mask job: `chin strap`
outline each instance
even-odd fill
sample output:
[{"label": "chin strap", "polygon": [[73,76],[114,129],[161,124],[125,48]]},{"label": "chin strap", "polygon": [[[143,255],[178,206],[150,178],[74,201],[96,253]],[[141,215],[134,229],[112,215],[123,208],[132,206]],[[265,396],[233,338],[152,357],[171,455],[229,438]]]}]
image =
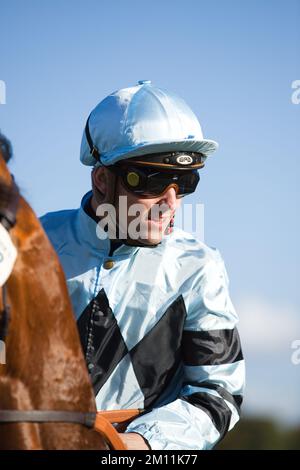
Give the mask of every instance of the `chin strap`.
[{"label": "chin strap", "polygon": [[123,243],[126,245],[131,246],[146,247],[150,248],[154,248],[161,244],[161,242],[160,242],[156,244],[142,243],[141,241],[128,239]]}]

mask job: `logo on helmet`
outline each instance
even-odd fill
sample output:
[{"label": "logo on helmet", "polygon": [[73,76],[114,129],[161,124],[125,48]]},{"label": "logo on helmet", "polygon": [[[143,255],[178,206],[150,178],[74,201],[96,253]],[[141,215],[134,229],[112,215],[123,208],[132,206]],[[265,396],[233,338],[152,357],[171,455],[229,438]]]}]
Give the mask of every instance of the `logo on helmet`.
[{"label": "logo on helmet", "polygon": [[192,163],[193,163],[193,158],[189,155],[181,155],[176,158],[176,162],[181,165],[188,165]]}]

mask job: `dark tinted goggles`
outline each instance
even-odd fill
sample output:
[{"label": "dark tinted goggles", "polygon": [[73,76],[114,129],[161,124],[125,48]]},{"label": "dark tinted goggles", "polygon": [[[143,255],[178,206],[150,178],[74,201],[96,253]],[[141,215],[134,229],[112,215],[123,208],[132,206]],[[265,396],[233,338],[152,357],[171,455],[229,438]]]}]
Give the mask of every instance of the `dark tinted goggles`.
[{"label": "dark tinted goggles", "polygon": [[114,173],[121,177],[123,184],[128,191],[142,197],[146,198],[157,197],[161,195],[170,187],[174,187],[177,196],[184,196],[194,192],[200,179],[199,174],[197,170],[184,170],[180,171],[149,168],[134,166],[115,165],[113,166],[107,167]]}]

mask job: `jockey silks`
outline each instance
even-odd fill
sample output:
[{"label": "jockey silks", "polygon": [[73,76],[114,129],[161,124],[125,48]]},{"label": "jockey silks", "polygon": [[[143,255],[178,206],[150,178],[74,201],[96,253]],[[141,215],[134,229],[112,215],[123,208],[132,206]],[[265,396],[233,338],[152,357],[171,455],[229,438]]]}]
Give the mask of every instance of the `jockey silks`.
[{"label": "jockey silks", "polygon": [[58,254],[64,270],[79,330],[81,341],[95,393],[98,410],[129,408],[138,408],[147,411],[128,425],[126,432],[136,432],[142,434],[153,449],[210,449],[238,422],[244,384],[244,361],[236,325],[238,318],[229,296],[227,273],[219,251],[206,245],[189,234],[175,227],[172,233],[164,237],[161,243],[155,247],[137,247],[120,243],[114,246],[108,237],[101,239],[96,236],[97,221],[83,209],[91,196],[88,192],[78,210],[69,210],[46,214],[41,220],[49,238]]}]

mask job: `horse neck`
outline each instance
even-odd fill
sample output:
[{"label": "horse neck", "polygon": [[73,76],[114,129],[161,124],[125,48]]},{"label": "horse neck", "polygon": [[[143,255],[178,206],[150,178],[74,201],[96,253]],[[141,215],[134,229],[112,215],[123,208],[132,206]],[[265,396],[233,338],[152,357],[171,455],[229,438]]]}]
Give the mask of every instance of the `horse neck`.
[{"label": "horse neck", "polygon": [[[95,411],[95,400],[82,352],[77,329],[62,270],[57,257],[39,222],[22,197],[17,215],[17,224],[11,233],[18,252],[18,257],[12,274],[7,284],[9,303],[11,307],[11,317],[6,348],[7,355],[6,374],[19,378],[28,391],[34,409],[58,410]],[[54,432],[44,434],[43,445],[47,448],[68,448],[73,444],[77,449],[83,446],[101,448],[101,439],[81,426],[74,425],[71,432],[64,433]]]},{"label": "horse neck", "polygon": [[[43,450],[39,427],[37,424],[29,423],[20,425],[18,424],[7,424],[1,423],[0,428],[0,450]],[[28,390],[21,381],[17,378],[0,375],[1,405],[1,409],[24,410],[29,410],[34,408]]]}]

